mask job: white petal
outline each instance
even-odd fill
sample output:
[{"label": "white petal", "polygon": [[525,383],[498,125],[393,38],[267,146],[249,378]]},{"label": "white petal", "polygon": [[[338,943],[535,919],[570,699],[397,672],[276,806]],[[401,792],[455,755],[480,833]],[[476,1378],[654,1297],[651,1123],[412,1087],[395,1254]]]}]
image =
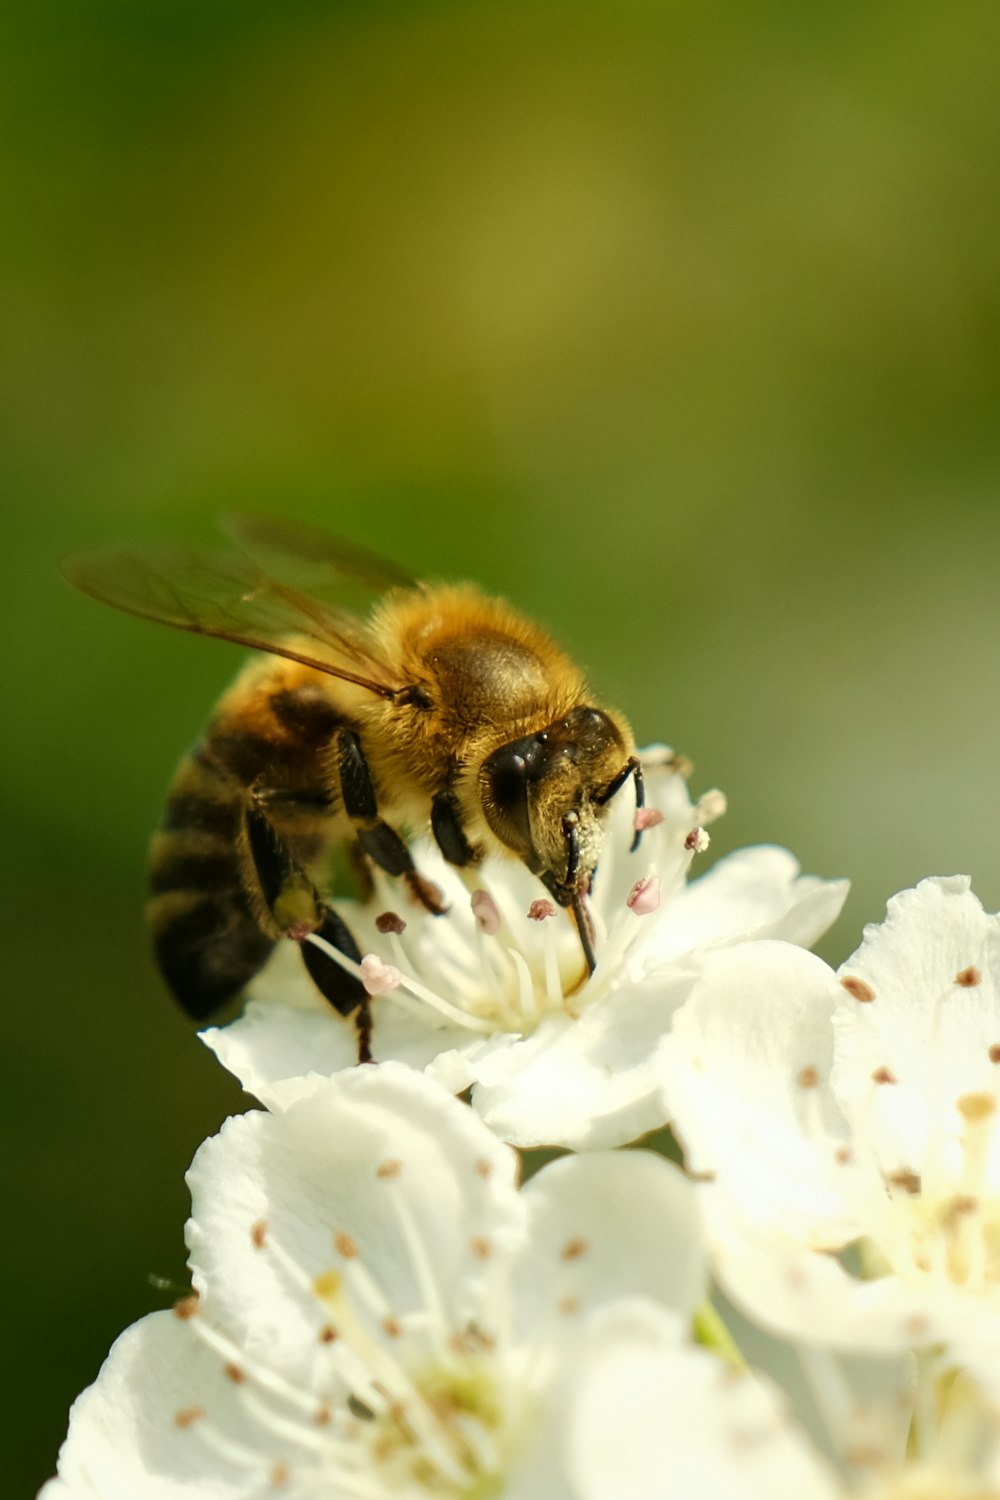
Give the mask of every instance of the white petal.
[{"label": "white petal", "polygon": [[787,850],[776,846],[758,846],[739,850],[721,859],[706,873],[675,894],[658,929],[649,961],[664,962],[700,946],[772,937],[808,946],[826,931],[839,914],[849,889],[845,880],[826,881],[800,874],[799,864]]},{"label": "white petal", "polygon": [[707,1293],[707,1275],[694,1189],[677,1167],[649,1151],[632,1151],[565,1157],[544,1167],[521,1191],[529,1212],[528,1239],[514,1266],[516,1321],[523,1334],[554,1339],[577,1327],[591,1310],[623,1296],[646,1295],[690,1318]]},{"label": "white petal", "polygon": [[833,1044],[830,1016],[837,997],[832,973],[817,957],[793,945],[764,940],[708,954],[700,976],[661,1051],[666,1103],[685,1148],[687,1166],[696,1173],[712,1173],[750,1216],[781,1227],[790,1237],[818,1245],[841,1244],[857,1232],[848,1194],[854,1164],[839,1160],[847,1130],[829,1086]]},{"label": "white petal", "polygon": [[[80,1500],[174,1500],[195,1496],[200,1500],[251,1500],[266,1492],[274,1465],[290,1456],[279,1446],[262,1445],[260,1430],[246,1415],[219,1359],[200,1345],[188,1325],[168,1311],[148,1316],[120,1335],[95,1383],[77,1399],[71,1411],[68,1436],[60,1455],[59,1470],[66,1492]],[[245,1452],[246,1463],[242,1468],[221,1458],[204,1437],[207,1422]],[[56,1485],[52,1500],[62,1500],[64,1491]]]},{"label": "white petal", "polygon": [[834,1500],[839,1488],[823,1462],[788,1420],[782,1397],[770,1383],[751,1374],[738,1375],[708,1354],[683,1342],[679,1321],[653,1306],[636,1303],[608,1312],[594,1330],[592,1344],[581,1367],[569,1431],[567,1461],[579,1500],[672,1500],[677,1497],[718,1500]]},{"label": "white petal", "polygon": [[379,1339],[382,1318],[407,1326],[407,1318],[437,1304],[440,1310],[435,1325],[439,1338],[479,1317],[487,1254],[494,1263],[509,1255],[523,1233],[524,1209],[514,1189],[516,1156],[494,1138],[469,1109],[427,1078],[392,1063],[355,1069],[331,1079],[311,1079],[308,1092],[280,1114],[254,1113],[229,1121],[218,1136],[201,1146],[189,1174],[194,1210],[187,1232],[195,1286],[210,1291],[213,1314],[247,1350],[311,1386],[326,1366],[319,1338],[328,1316],[312,1291],[313,1279],[331,1269],[342,1276],[349,1293],[362,1281],[377,1292],[372,1314]]},{"label": "white petal", "polygon": [[[226,1026],[206,1029],[199,1037],[248,1091],[270,1108],[280,1108],[299,1095],[298,1079],[313,1072],[331,1076],[358,1064],[358,1031],[353,1017],[342,1017],[315,994],[306,976],[281,976],[275,995],[250,1000],[243,1015]],[[469,1044],[469,1033],[455,1026],[436,1026],[431,1018],[417,1017],[391,994],[373,1000],[373,1050],[377,1061],[396,1060],[418,1069],[425,1069],[441,1052]]]},{"label": "white petal", "polygon": [[863,1353],[888,1354],[943,1340],[952,1326],[939,1301],[905,1287],[895,1275],[865,1282],[850,1274],[834,1257],[809,1250],[762,1222],[742,1213],[729,1193],[706,1183],[698,1192],[713,1271],[727,1295],[751,1320],[784,1337]]},{"label": "white petal", "polygon": [[[884,924],[866,927],[863,945],[839,971],[840,981],[872,999],[857,1000],[846,988],[836,1013],[836,1061],[832,1083],[858,1131],[872,1133],[881,1166],[887,1171],[903,1167],[922,1173],[932,1137],[960,1133],[960,1122],[948,1113],[962,1095],[982,1092],[1000,1096],[1000,1069],[989,1053],[1000,1045],[1000,917],[987,915],[969,888],[968,877],[931,878],[891,899]],[[991,1179],[1000,1186],[1000,1137],[995,1137]],[[885,1068],[895,1081],[891,1086],[873,1089],[873,1076]]]},{"label": "white petal", "polygon": [[466,1062],[475,1081],[473,1105],[493,1131],[516,1146],[559,1145],[578,1150],[602,1149],[628,1143],[665,1123],[666,1115],[659,1089],[659,1074],[653,1058],[688,987],[690,978],[680,971],[667,979],[623,986],[599,999],[577,1019],[557,1016],[543,1022],[533,1034],[524,1038],[502,1036],[466,1054]]}]

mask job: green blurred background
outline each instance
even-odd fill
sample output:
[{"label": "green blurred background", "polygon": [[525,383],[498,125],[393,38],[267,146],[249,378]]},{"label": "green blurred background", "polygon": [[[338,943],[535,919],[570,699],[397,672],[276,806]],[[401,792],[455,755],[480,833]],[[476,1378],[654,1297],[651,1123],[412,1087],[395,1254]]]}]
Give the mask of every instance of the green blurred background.
[{"label": "green blurred background", "polygon": [[251,0],[36,0],[0,21],[0,110],[4,118],[2,554],[6,681],[1,792],[6,860],[3,1048],[5,1361],[19,1433],[5,1453],[5,1493],[28,1496],[53,1466],[68,1407],[124,1324],[165,1299],[146,1278],[182,1276],[183,1172],[196,1146],[241,1100],[159,991],[140,930],[145,845],[173,766],[237,662],[235,650],[146,627],[75,596],[55,573],[59,556],[112,540],[210,539],[215,514],[238,505],[322,521],[422,573],[473,577],[544,619],[589,668],[603,696],[628,710],[642,739],[665,737],[696,761],[695,789],[720,784],[732,799],[714,851],[758,840],[788,843],[810,870],[853,877],[850,908],[822,951],[839,961],[893,892],[926,873],[968,870],[987,905],[1000,905],[995,784],[998,705],[998,24],[994,3],[690,4],[677,0],[339,5]]}]

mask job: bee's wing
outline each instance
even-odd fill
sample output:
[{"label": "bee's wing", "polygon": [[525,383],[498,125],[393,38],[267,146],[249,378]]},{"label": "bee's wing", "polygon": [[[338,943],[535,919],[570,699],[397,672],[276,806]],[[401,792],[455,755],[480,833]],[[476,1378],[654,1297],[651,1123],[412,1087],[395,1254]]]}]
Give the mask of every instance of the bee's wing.
[{"label": "bee's wing", "polygon": [[222,526],[264,573],[274,574],[310,592],[322,592],[336,586],[342,598],[345,582],[369,593],[383,593],[393,588],[413,588],[417,582],[395,564],[315,525],[262,514],[237,513],[224,518]]},{"label": "bee's wing", "polygon": [[238,554],[156,546],[110,548],[73,558],[62,565],[65,578],[84,592],[125,612],[194,633],[218,638],[288,658],[362,686],[384,697],[394,696],[405,684],[371,649],[363,626],[349,611],[339,610],[272,578]]}]

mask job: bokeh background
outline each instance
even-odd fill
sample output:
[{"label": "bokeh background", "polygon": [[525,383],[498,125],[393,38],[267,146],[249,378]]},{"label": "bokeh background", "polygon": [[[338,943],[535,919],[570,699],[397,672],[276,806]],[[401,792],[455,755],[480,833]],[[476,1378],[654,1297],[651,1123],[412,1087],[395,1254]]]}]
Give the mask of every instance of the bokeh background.
[{"label": "bokeh background", "polygon": [[148,1277],[183,1278],[184,1170],[198,1142],[242,1101],[159,991],[140,930],[145,849],[171,769],[236,664],[237,652],[103,612],[56,576],[59,556],[113,540],[210,539],[216,514],[240,505],[321,521],[423,573],[473,577],[544,619],[589,668],[602,696],[628,710],[642,739],[667,738],[696,762],[695,789],[720,784],[732,801],[712,852],[759,840],[789,844],[808,869],[854,879],[848,911],[822,949],[839,962],[893,892],[929,872],[970,871],[987,906],[1000,906],[997,346],[1000,116],[996,6],[967,0],[740,6],[647,0],[322,4],[315,0],[32,0],[0,21],[2,148],[2,505],[4,962],[3,1047],[3,1373],[17,1430],[4,1446],[4,1493],[30,1495],[54,1464],[69,1405],[124,1324],[171,1297]]}]

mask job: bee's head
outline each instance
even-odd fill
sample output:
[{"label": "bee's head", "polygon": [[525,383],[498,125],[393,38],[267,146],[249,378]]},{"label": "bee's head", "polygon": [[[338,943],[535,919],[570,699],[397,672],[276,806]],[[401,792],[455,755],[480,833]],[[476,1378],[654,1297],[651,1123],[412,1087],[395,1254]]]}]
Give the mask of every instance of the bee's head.
[{"label": "bee's head", "polygon": [[480,771],[480,792],[484,813],[493,833],[539,877],[562,906],[575,906],[588,889],[601,851],[605,805],[632,770],[630,735],[624,723],[603,710],[582,705],[538,732],[499,747],[484,762]]}]

